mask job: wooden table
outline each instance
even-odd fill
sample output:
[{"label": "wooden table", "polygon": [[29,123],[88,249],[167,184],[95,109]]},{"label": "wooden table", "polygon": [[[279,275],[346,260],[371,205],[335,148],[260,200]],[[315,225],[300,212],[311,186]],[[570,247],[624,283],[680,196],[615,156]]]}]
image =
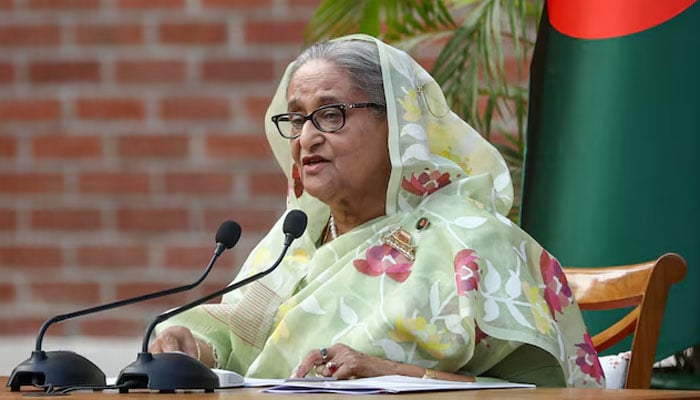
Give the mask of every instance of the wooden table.
[{"label": "wooden table", "polygon": [[[519,400],[538,399],[618,400],[700,399],[700,391],[648,390],[631,389],[627,390],[553,388],[468,390],[436,392],[408,393],[396,395],[352,395],[330,394],[280,394],[260,393],[260,388],[225,389],[212,393],[194,392],[166,394],[145,391],[141,392],[135,391],[121,395],[117,391],[95,392],[86,391],[80,392],[71,392],[69,396],[78,399],[114,400],[127,399],[143,400],[147,399],[168,400],[176,399],[199,400],[227,399],[246,400],[268,399],[287,400],[346,400],[371,397],[389,400],[430,400],[434,399],[451,400],[478,399],[482,400],[499,399]],[[31,391],[29,387],[23,387],[21,392],[12,392],[6,387],[7,377],[0,377],[0,400],[26,400],[32,398],[24,396]]]}]

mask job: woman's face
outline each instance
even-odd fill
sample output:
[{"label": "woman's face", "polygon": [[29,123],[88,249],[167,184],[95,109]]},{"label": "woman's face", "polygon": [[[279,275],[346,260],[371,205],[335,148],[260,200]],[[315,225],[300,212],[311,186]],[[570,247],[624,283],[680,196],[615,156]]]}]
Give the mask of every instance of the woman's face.
[{"label": "woman's face", "polygon": [[[325,133],[318,130],[311,121],[306,121],[298,138],[290,141],[292,157],[299,170],[304,188],[308,193],[334,208],[350,211],[359,207],[380,207],[383,212],[386,199],[386,191],[391,168],[388,152],[387,138],[388,130],[385,116],[378,117],[374,108],[347,109],[344,128],[334,133]],[[287,95],[289,112],[299,112],[307,115],[322,106],[335,103],[356,103],[369,101],[366,94],[354,88],[343,70],[330,63],[320,60],[310,60],[295,72],[289,84]]]}]

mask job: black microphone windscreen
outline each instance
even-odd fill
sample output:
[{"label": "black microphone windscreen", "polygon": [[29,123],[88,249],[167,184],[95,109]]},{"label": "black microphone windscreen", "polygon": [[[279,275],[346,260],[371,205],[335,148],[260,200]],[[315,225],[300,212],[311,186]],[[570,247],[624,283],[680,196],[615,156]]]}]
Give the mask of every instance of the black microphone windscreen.
[{"label": "black microphone windscreen", "polygon": [[287,215],[284,221],[283,230],[284,234],[291,234],[295,239],[300,237],[306,229],[307,221],[307,216],[302,210],[292,209]]},{"label": "black microphone windscreen", "polygon": [[240,238],[241,232],[241,228],[239,224],[231,220],[227,220],[221,224],[219,228],[216,233],[215,239],[216,243],[220,243],[224,245],[226,249],[230,249],[237,243]]}]

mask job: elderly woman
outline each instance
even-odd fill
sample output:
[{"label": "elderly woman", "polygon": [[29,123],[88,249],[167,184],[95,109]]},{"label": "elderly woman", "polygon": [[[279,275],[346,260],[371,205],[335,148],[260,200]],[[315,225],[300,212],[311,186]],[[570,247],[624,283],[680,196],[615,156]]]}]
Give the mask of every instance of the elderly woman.
[{"label": "elderly woman", "polygon": [[[355,35],[310,46],[287,69],[267,113],[266,133],[272,149],[289,182],[288,207],[304,210],[309,216],[308,229],[274,273],[223,298],[222,304],[202,306],[162,324],[150,351],[183,350],[209,365],[232,370],[253,377],[299,377],[316,374],[342,379],[392,374],[458,379],[491,377],[546,386],[602,386],[604,378],[594,349],[558,261],[506,217],[512,202],[512,185],[507,167],[500,154],[466,123],[450,111],[440,89],[432,77],[405,53],[365,35]],[[250,254],[237,280],[269,267],[282,247],[281,219]]]}]

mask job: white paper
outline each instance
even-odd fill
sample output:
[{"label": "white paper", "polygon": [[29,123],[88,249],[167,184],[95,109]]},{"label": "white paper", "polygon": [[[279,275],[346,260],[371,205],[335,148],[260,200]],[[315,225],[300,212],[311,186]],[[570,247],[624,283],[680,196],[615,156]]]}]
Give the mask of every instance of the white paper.
[{"label": "white paper", "polygon": [[287,381],[280,385],[263,390],[263,392],[278,393],[311,393],[315,392],[357,394],[398,393],[407,392],[453,390],[464,390],[510,388],[535,388],[533,384],[522,384],[496,380],[483,382],[466,382],[418,378],[395,375],[379,377],[332,381]]}]

